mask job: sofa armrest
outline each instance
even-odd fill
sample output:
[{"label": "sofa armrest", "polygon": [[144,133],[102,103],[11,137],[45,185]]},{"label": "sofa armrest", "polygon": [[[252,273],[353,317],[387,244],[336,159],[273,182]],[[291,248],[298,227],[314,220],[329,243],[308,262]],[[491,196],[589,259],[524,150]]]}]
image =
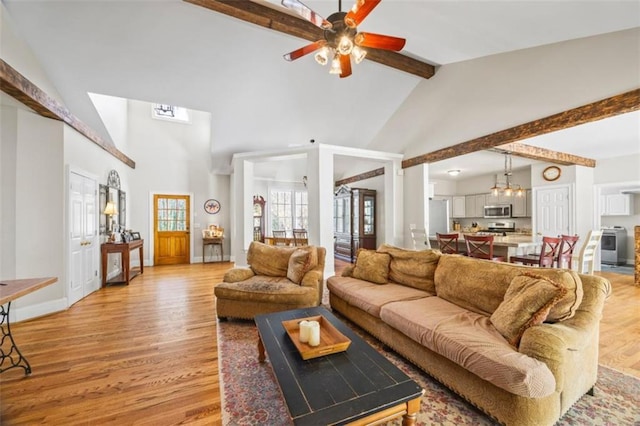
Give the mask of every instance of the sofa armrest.
[{"label": "sofa armrest", "polygon": [[318,288],[322,283],[323,275],[322,271],[318,271],[316,268],[307,272],[303,277],[300,284],[301,286],[306,287]]},{"label": "sofa armrest", "polygon": [[558,389],[562,389],[564,385],[564,369],[576,367],[567,365],[567,352],[586,352],[593,351],[597,355],[599,340],[599,323],[601,319],[605,300],[610,295],[611,289],[609,281],[601,277],[587,276],[581,276],[584,294],[582,302],[572,318],[552,324],[546,323],[527,329],[522,337],[518,351],[546,363],[556,378]]},{"label": "sofa armrest", "polygon": [[223,282],[231,283],[243,281],[255,276],[255,274],[252,269],[248,268],[232,268],[226,272],[223,278]]}]

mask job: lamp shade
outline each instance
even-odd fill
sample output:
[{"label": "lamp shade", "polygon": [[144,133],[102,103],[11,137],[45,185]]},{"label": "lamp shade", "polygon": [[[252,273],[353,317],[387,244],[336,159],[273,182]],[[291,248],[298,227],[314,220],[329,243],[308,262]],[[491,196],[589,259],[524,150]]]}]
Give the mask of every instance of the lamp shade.
[{"label": "lamp shade", "polygon": [[107,215],[116,215],[119,213],[116,211],[115,204],[111,201],[107,202],[107,203],[103,213]]}]

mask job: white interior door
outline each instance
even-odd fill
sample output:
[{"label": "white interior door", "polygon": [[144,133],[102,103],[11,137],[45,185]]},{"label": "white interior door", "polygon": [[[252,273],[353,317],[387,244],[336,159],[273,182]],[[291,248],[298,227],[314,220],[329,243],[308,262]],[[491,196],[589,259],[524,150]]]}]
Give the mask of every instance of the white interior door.
[{"label": "white interior door", "polygon": [[95,179],[70,171],[69,176],[69,263],[68,303],[70,306],[99,287],[97,217],[96,213],[97,205],[97,183]]},{"label": "white interior door", "polygon": [[546,188],[541,188],[536,190],[536,220],[535,231],[545,236],[557,236],[563,234],[570,235],[570,189],[567,185],[562,187]]}]

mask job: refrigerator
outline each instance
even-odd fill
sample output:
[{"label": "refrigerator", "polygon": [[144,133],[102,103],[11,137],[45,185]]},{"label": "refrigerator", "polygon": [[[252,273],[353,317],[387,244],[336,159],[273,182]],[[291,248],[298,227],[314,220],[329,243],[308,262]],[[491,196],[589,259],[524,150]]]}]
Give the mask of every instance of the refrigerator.
[{"label": "refrigerator", "polygon": [[447,200],[429,200],[428,213],[429,217],[428,228],[428,235],[433,236],[437,233],[450,233],[449,204]]}]

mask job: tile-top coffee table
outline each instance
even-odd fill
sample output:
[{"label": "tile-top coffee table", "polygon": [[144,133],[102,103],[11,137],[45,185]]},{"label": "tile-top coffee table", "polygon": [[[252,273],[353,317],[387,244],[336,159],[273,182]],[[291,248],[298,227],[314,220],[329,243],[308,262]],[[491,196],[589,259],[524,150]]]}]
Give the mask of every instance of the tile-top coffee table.
[{"label": "tile-top coffee table", "polygon": [[[403,415],[403,425],[414,425],[424,391],[420,386],[357,335],[325,308],[316,307],[259,315],[255,317],[259,335],[259,358],[262,363],[266,354],[270,362],[294,424],[300,425],[367,424],[391,419]],[[352,342],[346,351],[304,360],[284,328],[282,321],[304,318],[320,314]]]}]

